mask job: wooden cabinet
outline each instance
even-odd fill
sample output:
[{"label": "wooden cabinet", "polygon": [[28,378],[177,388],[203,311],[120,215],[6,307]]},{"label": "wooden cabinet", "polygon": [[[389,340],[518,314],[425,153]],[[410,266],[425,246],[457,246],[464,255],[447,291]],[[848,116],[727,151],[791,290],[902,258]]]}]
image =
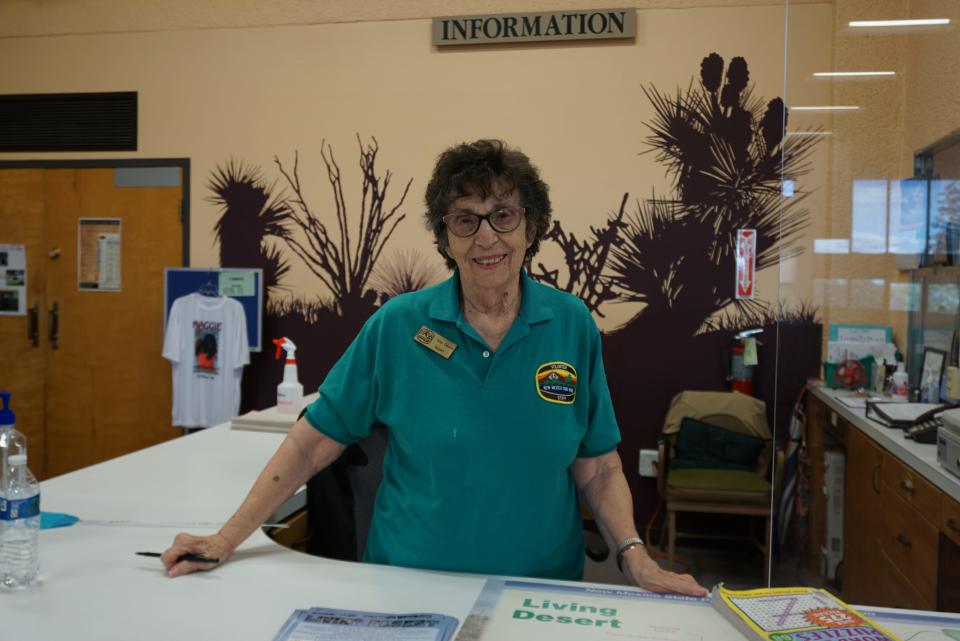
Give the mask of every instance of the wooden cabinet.
[{"label": "wooden cabinet", "polygon": [[943,495],[941,506],[941,530],[945,536],[952,540],[955,544],[960,545],[960,503],[951,499],[948,495]]},{"label": "wooden cabinet", "polygon": [[807,570],[814,574],[821,574],[822,555],[821,550],[826,545],[826,519],[827,511],[824,491],[826,470],[825,453],[831,450],[843,450],[849,429],[848,423],[822,401],[810,395],[807,406],[807,421],[806,440],[807,458],[809,466],[807,472],[810,485],[809,536],[807,543]]},{"label": "wooden cabinet", "polygon": [[886,569],[878,562],[881,558],[880,540],[882,531],[883,506],[881,496],[881,478],[883,450],[857,429],[851,429],[848,435],[846,470],[846,485],[844,507],[844,529],[843,596],[849,603],[874,604],[880,600],[883,592],[882,586],[894,582],[895,574],[885,575]]},{"label": "wooden cabinet", "polygon": [[[905,500],[891,491],[888,485],[884,484],[881,490],[883,501],[883,525],[880,546],[887,558],[906,578],[909,582],[924,598],[923,609],[935,609],[936,601],[938,549],[938,528],[932,524],[926,515],[918,511]],[[892,603],[888,605],[900,606]],[[884,465],[888,464],[885,458]]]},{"label": "wooden cabinet", "polygon": [[833,410],[827,402],[811,394],[808,400],[807,445],[809,459],[811,548],[808,563],[811,570],[819,573],[819,553],[824,537],[826,509],[822,490],[825,452],[836,447],[846,451],[844,503],[842,598],[852,604],[932,610],[960,611],[960,504]]},{"label": "wooden cabinet", "polygon": [[960,612],[960,503],[943,494],[941,506],[940,548],[938,574],[938,592],[937,609],[954,612]]}]

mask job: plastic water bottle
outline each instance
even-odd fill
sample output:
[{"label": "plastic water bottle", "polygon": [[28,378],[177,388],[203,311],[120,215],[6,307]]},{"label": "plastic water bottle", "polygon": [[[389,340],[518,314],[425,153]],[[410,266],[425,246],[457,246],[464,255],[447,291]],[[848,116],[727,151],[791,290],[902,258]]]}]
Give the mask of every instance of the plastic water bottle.
[{"label": "plastic water bottle", "polygon": [[0,408],[0,492],[5,486],[5,479],[9,465],[8,460],[9,456],[20,454],[27,455],[26,440],[24,435],[15,429],[15,413],[9,408],[10,392],[0,392],[0,399],[2,399],[2,408]]},{"label": "plastic water bottle", "polygon": [[7,588],[25,588],[36,580],[39,570],[40,490],[39,483],[27,467],[27,457],[24,453],[8,456],[9,465],[6,486],[0,494],[0,564],[3,568],[2,585]]}]

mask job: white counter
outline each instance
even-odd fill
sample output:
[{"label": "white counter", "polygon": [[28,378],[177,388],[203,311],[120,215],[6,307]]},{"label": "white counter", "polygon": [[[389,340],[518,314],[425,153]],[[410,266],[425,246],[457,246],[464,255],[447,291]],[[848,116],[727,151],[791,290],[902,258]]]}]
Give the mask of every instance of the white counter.
[{"label": "white counter", "polygon": [[822,386],[813,389],[813,394],[827,402],[832,410],[855,426],[877,443],[956,501],[960,502],[960,479],[946,471],[936,460],[936,444],[923,444],[904,437],[904,432],[898,428],[889,428],[865,416],[865,409],[857,409],[849,407],[838,400],[842,396],[851,394],[847,391],[830,389]]},{"label": "white counter", "polygon": [[[132,640],[271,639],[295,608],[317,606],[384,611],[446,613],[464,620],[484,583],[484,577],[426,572],[329,560],[294,552],[275,543],[258,529],[220,569],[176,579],[167,578],[159,559],[134,556],[135,551],[163,551],[179,529],[151,526],[81,524],[41,532],[41,579],[39,585],[24,591],[0,593],[0,639],[26,641],[54,641],[60,639]],[[123,520],[152,523],[225,521],[239,504],[260,470],[282,440],[282,435],[230,430],[222,425],[41,483],[43,511],[66,512],[90,520]]]},{"label": "white counter", "polygon": [[[43,510],[70,513],[88,520],[133,522],[137,524],[100,525],[82,524],[41,532],[41,573],[38,585],[22,591],[0,592],[0,638],[4,641],[158,641],[245,640],[270,641],[295,608],[323,607],[388,612],[434,612],[465,620],[489,577],[434,572],[334,561],[302,554],[276,544],[259,530],[221,568],[176,579],[167,578],[159,559],[134,556],[135,551],[163,551],[179,529],[146,523],[223,522],[230,516],[284,436],[278,434],[232,430],[219,426],[41,483]],[[740,636],[704,602],[677,602],[639,594],[646,603],[641,637],[682,641],[692,638],[708,638],[712,641],[735,641]],[[543,625],[511,631],[510,640],[556,639],[555,630]],[[925,629],[927,625],[941,625],[940,617],[931,623],[922,617],[894,624],[905,633]],[[960,630],[960,616],[942,620]],[[619,586],[595,586],[615,588],[623,593],[639,591]],[[591,584],[565,584],[579,590]],[[215,530],[190,527],[193,533]],[[549,582],[564,589],[564,582]]]}]

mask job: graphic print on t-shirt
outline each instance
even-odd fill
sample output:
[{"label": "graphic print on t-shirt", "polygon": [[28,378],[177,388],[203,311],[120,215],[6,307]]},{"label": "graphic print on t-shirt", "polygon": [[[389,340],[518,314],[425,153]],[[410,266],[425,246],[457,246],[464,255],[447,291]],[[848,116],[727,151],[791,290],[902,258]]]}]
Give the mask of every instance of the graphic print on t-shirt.
[{"label": "graphic print on t-shirt", "polygon": [[215,376],[219,374],[218,359],[218,348],[223,323],[214,321],[198,321],[193,321],[195,355],[194,374]]}]

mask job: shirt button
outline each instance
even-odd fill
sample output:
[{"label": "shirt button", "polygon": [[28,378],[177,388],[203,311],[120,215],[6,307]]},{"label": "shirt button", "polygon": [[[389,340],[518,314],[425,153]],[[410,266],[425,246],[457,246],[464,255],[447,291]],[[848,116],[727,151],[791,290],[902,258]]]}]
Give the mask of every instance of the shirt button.
[{"label": "shirt button", "polygon": [[482,352],[482,356],[485,358],[489,358],[490,354],[491,353],[487,350],[485,350]]}]

